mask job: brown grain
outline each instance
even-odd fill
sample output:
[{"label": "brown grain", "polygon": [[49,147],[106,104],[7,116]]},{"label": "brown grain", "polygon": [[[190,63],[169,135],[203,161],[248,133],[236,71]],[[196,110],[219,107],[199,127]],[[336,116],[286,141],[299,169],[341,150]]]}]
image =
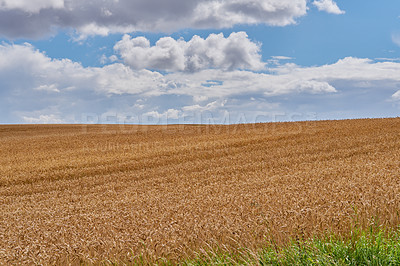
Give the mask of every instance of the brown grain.
[{"label": "brown grain", "polygon": [[400,118],[380,119],[218,126],[175,125],[171,126],[120,126],[50,125],[0,126],[0,264],[18,264],[25,263],[58,264],[101,261],[106,259],[129,262],[137,254],[146,254],[147,258],[167,257],[171,259],[183,258],[214,244],[234,249],[242,245],[255,250],[268,240],[282,245],[290,238],[323,234],[328,231],[346,234],[356,218],[363,227],[373,222],[389,227],[400,226]]}]

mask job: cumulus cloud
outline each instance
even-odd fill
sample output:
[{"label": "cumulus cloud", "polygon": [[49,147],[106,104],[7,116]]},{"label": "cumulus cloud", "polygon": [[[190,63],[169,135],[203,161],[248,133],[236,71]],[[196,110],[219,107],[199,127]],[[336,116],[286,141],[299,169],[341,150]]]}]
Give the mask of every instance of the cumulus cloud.
[{"label": "cumulus cloud", "polygon": [[230,1],[199,1],[194,13],[193,22],[194,26],[203,27],[230,27],[236,24],[250,24],[263,23],[276,26],[284,26],[295,23],[295,18],[305,15],[307,10],[307,1],[301,0],[270,0],[266,1],[254,0],[232,0]]},{"label": "cumulus cloud", "polygon": [[0,11],[19,10],[28,13],[38,13],[40,10],[45,9],[60,9],[64,8],[64,0],[37,0],[33,1],[21,0],[0,0]]},{"label": "cumulus cloud", "polygon": [[396,83],[400,81],[400,77],[396,77],[396,73],[400,68],[400,63],[388,61],[386,62],[375,62],[374,60],[366,58],[362,58],[346,57],[346,58],[338,60],[335,64],[304,68],[291,64],[281,66],[275,69],[270,70],[281,75],[289,75],[295,78],[322,80],[330,83],[340,81],[352,82],[353,84],[358,83],[361,81],[370,81],[391,82]]},{"label": "cumulus cloud", "polygon": [[345,14],[345,11],[341,10],[338,6],[337,3],[332,0],[316,0],[312,3],[319,9],[317,10],[328,12],[328,13],[340,15],[341,14]]},{"label": "cumulus cloud", "polygon": [[125,65],[118,63],[111,64],[103,67],[84,67],[80,64],[67,59],[52,59],[28,44],[23,45],[0,45],[0,84],[2,88],[2,92],[22,96],[32,93],[51,95],[60,95],[85,91],[92,91],[100,95],[121,95],[125,94],[155,96],[171,94],[186,95],[201,100],[205,100],[215,97],[227,97],[249,93],[260,93],[271,96],[294,93],[331,93],[337,91],[335,84],[340,82],[360,86],[367,86],[376,82],[388,85],[397,85],[400,81],[400,63],[387,61],[383,62],[376,62],[370,59],[364,59],[348,57],[340,60],[334,64],[311,67],[301,67],[291,63],[268,69],[268,72],[264,73],[242,70],[227,71],[223,69],[202,69],[196,72],[176,72],[163,74],[158,72],[145,69],[135,70]]},{"label": "cumulus cloud", "polygon": [[80,64],[67,59],[56,60],[50,58],[43,53],[35,49],[29,44],[23,45],[0,45],[0,83],[3,88],[16,93],[20,91],[24,94],[23,90],[30,90],[45,93],[49,92],[64,93],[72,90],[79,89],[89,90],[94,89],[97,91],[107,93],[119,93],[129,87],[129,92],[133,94],[140,93],[151,93],[151,87],[157,87],[153,85],[162,83],[163,77],[160,73],[154,72],[148,70],[134,71],[130,68],[122,64],[115,64],[104,66],[103,68],[89,67],[85,68]]},{"label": "cumulus cloud", "polygon": [[111,33],[128,33],[136,31],[171,32],[185,28],[205,29],[210,28],[225,28],[240,24],[263,24],[277,26],[283,26],[296,23],[296,19],[307,14],[307,0],[190,0],[106,0],[79,1],[75,0],[41,0],[37,1],[25,0],[0,0],[0,35],[13,38],[36,38],[44,36],[59,28],[74,29],[81,35],[81,39],[88,35],[107,35]]},{"label": "cumulus cloud", "polygon": [[[331,85],[317,77],[318,73],[309,77],[300,77],[295,73],[280,75],[261,73],[256,73],[249,71],[226,71],[210,69],[201,71],[196,73],[173,73],[166,76],[169,80],[171,84],[178,84],[168,89],[168,94],[189,95],[197,99],[207,95],[207,98],[222,98],[252,94],[261,94],[270,97],[287,94],[306,93],[316,94],[323,93],[333,93],[337,90]],[[213,81],[213,85],[209,86],[211,80]]]},{"label": "cumulus cloud", "polygon": [[220,108],[224,107],[227,102],[227,100],[218,100],[209,103],[204,106],[202,106],[198,104],[189,106],[185,106],[182,108],[183,112],[197,112],[212,111],[216,110]]},{"label": "cumulus cloud", "polygon": [[[145,69],[135,70],[123,64],[116,63],[101,67],[84,67],[80,64],[67,59],[53,59],[28,44],[23,45],[0,45],[0,118],[2,122],[34,122],[81,121],[82,114],[124,113],[127,117],[131,114],[141,114],[161,119],[176,119],[188,113],[206,112],[211,113],[222,113],[227,110],[235,110],[240,114],[240,107],[257,112],[263,111],[255,108],[257,105],[278,108],[279,104],[270,99],[279,99],[284,102],[291,98],[308,97],[321,97],[325,95],[341,95],[351,88],[361,91],[376,92],[371,101],[378,95],[387,95],[387,99],[399,99],[398,92],[400,63],[392,61],[377,62],[373,60],[348,57],[329,65],[310,67],[302,67],[291,63],[280,65],[263,73],[241,70],[204,69],[194,72],[161,73]],[[254,104],[254,99],[260,99],[258,103]]]},{"label": "cumulus cloud", "polygon": [[125,35],[122,40],[117,43],[114,48],[116,52],[120,54],[125,63],[134,69],[154,69],[164,71],[177,71],[196,72],[204,69],[215,68],[226,70],[242,69],[253,70],[263,70],[265,65],[261,60],[260,45],[249,40],[245,32],[232,33],[227,39],[222,34],[212,34],[205,39],[195,35],[191,40],[187,42],[182,39],[176,40],[170,37],[165,37],[158,40],[154,46],[150,46],[150,41],[144,37],[131,38],[129,35]]},{"label": "cumulus cloud", "polygon": [[181,112],[180,110],[173,109],[169,109],[162,113],[157,112],[159,111],[154,111],[148,112],[143,114],[144,117],[153,117],[158,119],[158,120],[162,119],[166,120],[170,119],[174,119],[175,120],[180,118]]}]

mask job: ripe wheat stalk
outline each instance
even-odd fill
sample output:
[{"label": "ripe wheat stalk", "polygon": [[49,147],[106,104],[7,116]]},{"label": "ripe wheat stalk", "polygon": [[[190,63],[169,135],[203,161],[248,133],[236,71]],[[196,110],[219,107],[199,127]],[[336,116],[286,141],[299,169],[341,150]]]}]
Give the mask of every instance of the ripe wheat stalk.
[{"label": "ripe wheat stalk", "polygon": [[51,264],[109,261],[132,261],[140,256],[147,261],[156,261],[163,257],[176,260],[222,248],[233,251],[244,248],[253,253],[267,241],[283,246],[289,239],[302,238],[333,232],[340,234],[348,234],[355,222],[366,227],[373,223],[392,228],[399,226],[400,174],[400,119],[372,119],[364,120],[330,121],[221,126],[82,126],[78,125],[18,126],[0,126],[0,264],[38,263]]}]

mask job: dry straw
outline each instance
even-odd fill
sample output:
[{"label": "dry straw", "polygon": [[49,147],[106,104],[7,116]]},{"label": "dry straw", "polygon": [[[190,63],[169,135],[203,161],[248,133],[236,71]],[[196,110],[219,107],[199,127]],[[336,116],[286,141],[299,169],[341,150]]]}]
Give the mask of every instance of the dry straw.
[{"label": "dry straw", "polygon": [[236,252],[245,249],[248,254],[254,254],[265,243],[285,244],[288,240],[333,232],[337,234],[348,234],[355,222],[365,227],[373,223],[393,228],[399,226],[400,184],[400,119],[377,119],[373,120],[357,120],[222,126],[123,126],[81,126],[77,125],[43,126],[0,126],[0,264],[14,264],[27,263],[50,264],[142,261],[147,262],[162,262],[164,257],[176,260],[196,254],[209,255],[220,249]]}]

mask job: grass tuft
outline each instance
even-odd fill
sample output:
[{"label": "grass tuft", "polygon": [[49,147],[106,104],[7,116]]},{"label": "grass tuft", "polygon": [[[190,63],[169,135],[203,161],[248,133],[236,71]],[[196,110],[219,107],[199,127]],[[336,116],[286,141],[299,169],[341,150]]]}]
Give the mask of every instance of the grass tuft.
[{"label": "grass tuft", "polygon": [[333,235],[321,238],[316,238],[304,241],[292,241],[288,246],[277,248],[271,245],[259,251],[256,257],[249,250],[241,254],[208,252],[206,256],[202,255],[194,259],[181,262],[180,265],[192,266],[203,265],[232,265],[236,264],[247,265],[400,265],[400,231],[386,232],[380,229],[378,232],[357,230],[350,238],[344,239]]}]

